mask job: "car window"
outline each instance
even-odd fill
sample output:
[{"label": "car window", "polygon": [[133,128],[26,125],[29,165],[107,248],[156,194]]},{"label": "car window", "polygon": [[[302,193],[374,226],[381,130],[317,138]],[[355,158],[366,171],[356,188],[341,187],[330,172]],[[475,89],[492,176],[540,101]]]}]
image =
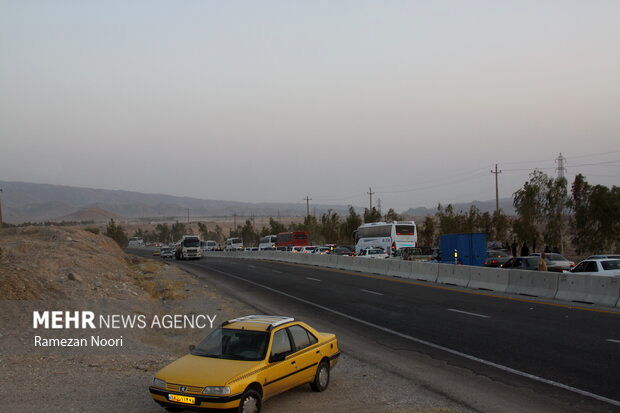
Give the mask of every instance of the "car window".
[{"label": "car window", "polygon": [[298,351],[307,347],[311,344],[309,338],[307,331],[302,327],[298,325],[295,325],[288,328],[288,329],[291,334],[295,347],[295,351]]},{"label": "car window", "polygon": [[533,266],[537,266],[539,262],[540,258],[538,257],[534,258],[528,258],[524,260],[526,263],[526,265],[531,267]]},{"label": "car window", "polygon": [[556,261],[566,261],[566,258],[559,254],[555,253],[547,253],[546,255],[546,259]]},{"label": "car window", "polygon": [[585,271],[586,261],[580,263],[571,270],[571,272],[577,273],[579,272],[583,272]]},{"label": "car window", "polygon": [[620,260],[608,260],[604,261],[601,261],[601,265],[604,271],[605,270],[619,270],[620,268]]},{"label": "car window", "polygon": [[273,341],[271,351],[271,355],[282,354],[282,353],[286,354],[292,351],[291,343],[286,329],[282,329],[274,333],[273,337]]},{"label": "car window", "polygon": [[584,272],[598,272],[598,268],[595,261],[588,261],[585,263],[585,267]]}]

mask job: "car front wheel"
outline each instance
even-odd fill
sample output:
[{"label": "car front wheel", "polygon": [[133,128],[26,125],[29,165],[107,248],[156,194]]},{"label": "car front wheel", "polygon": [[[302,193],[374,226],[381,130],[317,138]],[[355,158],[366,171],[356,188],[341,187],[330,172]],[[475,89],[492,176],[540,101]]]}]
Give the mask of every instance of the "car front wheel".
[{"label": "car front wheel", "polygon": [[240,413],[259,413],[261,409],[261,396],[256,390],[252,389],[247,389],[243,394],[240,400],[238,411]]},{"label": "car front wheel", "polygon": [[314,392],[321,392],[327,389],[330,379],[330,370],[329,365],[327,361],[322,361],[319,365],[316,372],[315,376],[314,381],[310,383],[310,386]]}]

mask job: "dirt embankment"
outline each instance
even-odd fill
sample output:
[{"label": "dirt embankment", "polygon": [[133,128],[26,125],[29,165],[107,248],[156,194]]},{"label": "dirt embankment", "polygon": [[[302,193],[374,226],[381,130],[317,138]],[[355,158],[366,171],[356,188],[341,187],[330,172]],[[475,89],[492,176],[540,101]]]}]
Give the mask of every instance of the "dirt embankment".
[{"label": "dirt embankment", "polygon": [[165,264],[125,254],[113,240],[105,236],[74,228],[58,227],[27,227],[0,230],[0,299],[18,300],[85,299],[108,298],[118,299],[183,298],[183,287],[181,283],[163,279],[157,276],[164,270]]}]

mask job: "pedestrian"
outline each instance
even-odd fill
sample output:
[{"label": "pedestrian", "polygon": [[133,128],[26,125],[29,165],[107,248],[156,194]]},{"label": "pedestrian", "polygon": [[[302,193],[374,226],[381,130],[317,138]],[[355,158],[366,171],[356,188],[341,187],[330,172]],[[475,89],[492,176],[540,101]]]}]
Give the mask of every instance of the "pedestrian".
[{"label": "pedestrian", "polygon": [[512,244],[511,245],[511,252],[513,257],[516,257],[517,255],[517,251],[518,245],[516,241],[516,239],[514,239]]},{"label": "pedestrian", "polygon": [[551,253],[551,248],[547,245],[546,244],[544,251],[544,253]]},{"label": "pedestrian", "polygon": [[540,258],[538,266],[538,271],[548,271],[548,269],[545,258],[546,258],[546,254],[543,252],[540,257]]},{"label": "pedestrian", "polygon": [[529,248],[526,241],[524,241],[524,242],[521,249],[520,254],[522,256],[529,256]]}]

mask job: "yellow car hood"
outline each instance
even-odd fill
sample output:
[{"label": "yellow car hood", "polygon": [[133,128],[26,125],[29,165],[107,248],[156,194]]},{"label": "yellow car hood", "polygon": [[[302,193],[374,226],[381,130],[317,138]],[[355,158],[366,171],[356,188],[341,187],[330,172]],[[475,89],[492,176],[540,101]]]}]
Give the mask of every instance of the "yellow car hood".
[{"label": "yellow car hood", "polygon": [[200,387],[211,386],[222,386],[232,379],[244,373],[249,372],[257,367],[262,362],[258,361],[245,361],[221,359],[199,356],[188,354],[165,367],[158,372],[156,376],[161,379],[169,383]]}]

